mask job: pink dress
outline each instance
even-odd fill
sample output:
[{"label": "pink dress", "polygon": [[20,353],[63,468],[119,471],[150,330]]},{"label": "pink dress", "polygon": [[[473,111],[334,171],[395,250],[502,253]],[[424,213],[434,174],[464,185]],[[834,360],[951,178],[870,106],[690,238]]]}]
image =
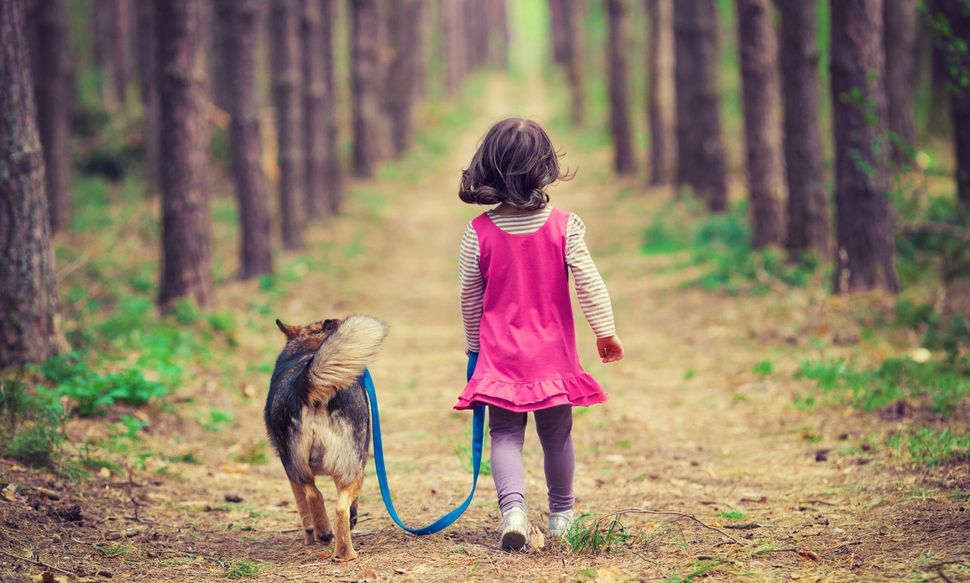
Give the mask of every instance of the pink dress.
[{"label": "pink dress", "polygon": [[458,399],[455,409],[468,409],[479,403],[493,405],[515,412],[533,411],[561,405],[586,406],[607,401],[607,396],[597,381],[582,368],[577,355],[567,267],[565,255],[569,214],[553,208],[545,224],[533,233],[517,235],[507,233],[496,226],[485,213],[471,221],[479,240],[480,268],[485,284],[480,331],[480,352],[475,372]]}]

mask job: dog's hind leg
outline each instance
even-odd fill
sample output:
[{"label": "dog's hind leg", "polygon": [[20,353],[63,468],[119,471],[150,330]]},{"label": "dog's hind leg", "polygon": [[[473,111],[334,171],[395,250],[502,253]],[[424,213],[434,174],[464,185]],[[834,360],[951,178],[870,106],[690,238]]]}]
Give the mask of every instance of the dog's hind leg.
[{"label": "dog's hind leg", "polygon": [[358,498],[355,498],[352,503],[350,507],[350,525],[352,530],[356,526],[358,517]]},{"label": "dog's hind leg", "polygon": [[314,544],[313,519],[304,489],[303,485],[297,482],[291,480],[290,483],[304,531],[306,545],[310,545]]},{"label": "dog's hind leg", "polygon": [[315,539],[327,543],[333,540],[333,532],[331,528],[327,514],[323,497],[313,481],[302,485],[303,489],[312,519],[313,528]]},{"label": "dog's hind leg", "polygon": [[337,484],[338,494],[336,512],[336,536],[333,560],[339,562],[351,561],[358,556],[353,547],[351,536],[351,508],[355,503],[361,491],[363,476],[359,476],[349,486]]}]

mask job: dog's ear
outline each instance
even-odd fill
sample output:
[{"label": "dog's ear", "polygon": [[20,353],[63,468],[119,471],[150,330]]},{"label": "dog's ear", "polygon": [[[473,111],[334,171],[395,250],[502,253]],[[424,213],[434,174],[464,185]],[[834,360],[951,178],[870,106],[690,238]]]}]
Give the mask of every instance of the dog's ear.
[{"label": "dog's ear", "polygon": [[323,327],[323,331],[329,333],[333,332],[337,329],[341,322],[339,319],[328,319],[324,321]]},{"label": "dog's ear", "polygon": [[276,319],[276,323],[279,328],[288,339],[292,339],[298,335],[300,331],[300,326],[287,325],[282,322],[278,319]]}]

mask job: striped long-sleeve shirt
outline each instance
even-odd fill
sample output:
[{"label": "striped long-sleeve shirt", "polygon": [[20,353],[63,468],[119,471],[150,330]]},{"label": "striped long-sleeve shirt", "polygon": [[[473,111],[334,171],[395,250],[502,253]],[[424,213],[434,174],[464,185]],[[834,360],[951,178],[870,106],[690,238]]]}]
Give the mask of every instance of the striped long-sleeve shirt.
[{"label": "striped long-sleeve shirt", "polygon": [[[580,306],[590,326],[598,338],[613,336],[615,332],[613,312],[608,290],[591,257],[585,242],[585,225],[577,215],[571,213],[567,225],[566,262],[573,276]],[[459,281],[462,317],[466,336],[466,346],[469,351],[479,351],[479,326],[482,314],[485,285],[479,266],[479,247],[477,235],[473,225],[469,223],[462,238],[459,256]],[[547,207],[527,214],[503,215],[488,210],[488,215],[497,227],[510,234],[527,234],[538,230],[548,219],[551,209]]]}]

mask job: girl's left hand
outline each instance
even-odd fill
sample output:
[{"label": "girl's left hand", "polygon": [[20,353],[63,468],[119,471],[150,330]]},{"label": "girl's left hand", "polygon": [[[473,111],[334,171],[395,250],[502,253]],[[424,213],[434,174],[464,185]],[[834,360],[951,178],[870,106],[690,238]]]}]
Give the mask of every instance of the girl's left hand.
[{"label": "girl's left hand", "polygon": [[614,335],[609,337],[597,338],[597,350],[599,355],[604,363],[616,362],[623,359],[624,353],[623,346],[619,337]]}]

